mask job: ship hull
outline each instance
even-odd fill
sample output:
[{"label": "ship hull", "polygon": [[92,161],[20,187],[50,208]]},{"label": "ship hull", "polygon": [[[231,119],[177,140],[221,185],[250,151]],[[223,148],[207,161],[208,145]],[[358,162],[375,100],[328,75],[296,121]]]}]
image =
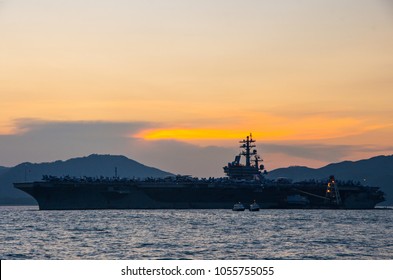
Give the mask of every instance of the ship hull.
[{"label": "ship hull", "polygon": [[257,202],[262,209],[373,209],[376,204],[383,201],[383,194],[375,188],[369,188],[353,186],[344,186],[340,188],[341,204],[325,198],[326,187],[316,184],[299,184],[295,185],[230,183],[221,184],[204,182],[190,183],[172,183],[137,182],[129,181],[125,182],[117,181],[103,183],[99,182],[46,182],[14,183],[15,187],[29,194],[37,200],[40,210],[75,210],[98,209],[232,209],[234,203],[241,201],[246,205]]}]

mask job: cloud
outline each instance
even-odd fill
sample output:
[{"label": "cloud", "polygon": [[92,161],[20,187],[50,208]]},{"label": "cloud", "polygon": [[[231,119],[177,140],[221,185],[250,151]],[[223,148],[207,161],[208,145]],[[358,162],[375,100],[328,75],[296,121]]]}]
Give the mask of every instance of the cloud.
[{"label": "cloud", "polygon": [[[223,168],[228,162],[233,161],[234,155],[240,152],[235,148],[222,147],[214,146],[202,147],[195,145],[173,140],[165,140],[147,141],[140,139],[135,139],[129,144],[131,145],[130,154],[132,158],[145,164],[157,167],[176,174],[185,174],[200,177],[223,176]],[[233,147],[237,147],[236,143]]]},{"label": "cloud", "polygon": [[25,161],[37,162],[44,161],[49,161],[96,153],[121,154],[127,150],[129,140],[128,135],[135,133],[141,129],[150,127],[153,124],[141,122],[65,122],[49,121],[28,119],[15,120],[15,124],[17,133],[10,135],[0,135],[0,164],[5,165],[13,165]]},{"label": "cloud", "polygon": [[[124,155],[146,165],[153,166],[172,173],[185,174],[201,177],[220,176],[224,175],[222,167],[233,160],[235,155],[239,154],[240,150],[236,140],[231,147],[218,145],[205,147],[174,140],[161,140],[149,141],[131,136],[145,129],[158,127],[162,124],[142,122],[62,122],[27,119],[21,119],[14,122],[19,132],[13,135],[0,135],[0,165],[12,166],[26,161],[35,162],[40,162],[69,159],[73,157],[84,156],[94,153]],[[257,141],[257,148],[265,160],[264,164],[268,170],[291,165],[307,165],[313,167],[319,167],[332,162],[361,159],[361,156],[374,156],[382,153],[387,150],[393,151],[393,147],[384,147],[345,145],[329,145],[316,142],[312,143],[291,142],[279,143]]]},{"label": "cloud", "polygon": [[155,127],[159,124],[155,124],[147,122],[121,122],[99,121],[50,121],[35,119],[18,119],[14,121],[14,123],[18,130],[24,134],[39,134],[45,132],[59,133],[71,137],[80,134],[92,133],[93,131],[98,136],[106,138],[112,135],[117,136],[121,135],[125,132],[130,133],[134,133],[139,130],[148,128],[154,125]]},{"label": "cloud", "polygon": [[344,145],[335,145],[313,144],[278,144],[268,143],[263,145],[264,149],[267,153],[280,153],[285,154],[289,156],[302,158],[309,159],[323,159],[326,161],[334,161],[341,158],[348,156],[356,149],[356,146]]}]

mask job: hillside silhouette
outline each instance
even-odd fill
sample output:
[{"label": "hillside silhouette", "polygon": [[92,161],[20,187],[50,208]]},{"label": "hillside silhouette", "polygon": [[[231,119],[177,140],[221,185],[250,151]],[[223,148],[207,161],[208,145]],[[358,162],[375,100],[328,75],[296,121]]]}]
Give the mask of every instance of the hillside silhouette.
[{"label": "hillside silhouette", "polygon": [[323,167],[316,169],[300,166],[292,166],[292,167],[276,169],[268,173],[268,178],[273,179],[280,177],[284,177],[292,179],[294,181],[300,181],[310,179],[327,179],[330,175],[334,175],[339,180],[354,180],[366,185],[375,186],[380,187],[383,192],[384,190],[386,201],[380,205],[393,205],[393,155],[388,156],[379,156],[368,159],[356,161],[345,161],[338,163],[333,163]]}]

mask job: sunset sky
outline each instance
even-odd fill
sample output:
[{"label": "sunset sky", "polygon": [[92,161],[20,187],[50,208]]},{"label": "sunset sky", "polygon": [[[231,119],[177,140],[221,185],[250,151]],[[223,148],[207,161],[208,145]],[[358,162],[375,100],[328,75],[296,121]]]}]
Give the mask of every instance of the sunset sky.
[{"label": "sunset sky", "polygon": [[87,155],[93,153],[120,154],[167,171],[198,176],[221,176],[223,166],[239,152],[238,142],[252,131],[267,170],[296,164],[318,167],[331,162],[360,159],[393,152],[393,1],[385,0],[241,0],[149,0],[143,1],[121,0],[34,0],[1,0],[0,6],[0,165],[11,166],[24,161],[41,162]]}]

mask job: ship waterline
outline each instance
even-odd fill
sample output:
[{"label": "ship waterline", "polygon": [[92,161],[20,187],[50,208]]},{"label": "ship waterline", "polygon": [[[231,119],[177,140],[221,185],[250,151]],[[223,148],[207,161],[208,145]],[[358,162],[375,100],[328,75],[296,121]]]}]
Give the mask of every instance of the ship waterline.
[{"label": "ship waterline", "polygon": [[373,209],[375,205],[383,200],[383,196],[377,188],[357,186],[340,186],[340,194],[342,202],[338,205],[325,198],[325,188],[318,183],[307,182],[287,185],[272,182],[271,184],[239,182],[235,184],[229,180],[225,183],[180,182],[176,183],[154,182],[130,182],[114,181],[109,183],[97,182],[52,182],[15,183],[15,187],[24,191],[34,197],[37,201],[41,210],[93,209],[231,209],[235,201],[241,201],[246,204],[256,201],[262,209],[287,208],[301,208],[322,209],[326,208],[365,209]]}]

